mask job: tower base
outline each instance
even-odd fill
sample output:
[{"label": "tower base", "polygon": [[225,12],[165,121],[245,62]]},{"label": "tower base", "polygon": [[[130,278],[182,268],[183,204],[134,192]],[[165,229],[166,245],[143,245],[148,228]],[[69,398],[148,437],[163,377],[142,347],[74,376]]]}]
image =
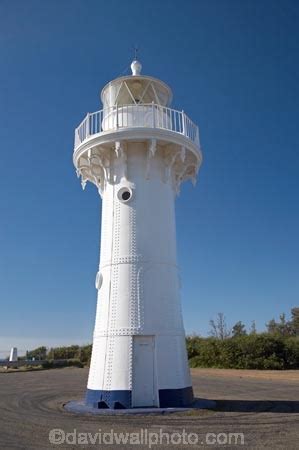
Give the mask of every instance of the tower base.
[{"label": "tower base", "polygon": [[[132,408],[132,390],[116,390],[112,391],[96,390],[87,389],[85,403],[89,406],[100,409],[128,409]],[[160,408],[170,408],[174,407],[177,408],[190,406],[194,401],[193,391],[192,386],[178,389],[159,389],[159,404]]]},{"label": "tower base", "polygon": [[195,399],[192,405],[184,407],[172,407],[140,408],[113,409],[109,408],[96,408],[86,404],[84,401],[70,401],[64,405],[65,410],[69,412],[78,414],[109,415],[132,415],[161,414],[168,414],[182,412],[186,412],[191,410],[210,409],[215,409],[216,405],[216,402],[212,400],[202,399]]}]

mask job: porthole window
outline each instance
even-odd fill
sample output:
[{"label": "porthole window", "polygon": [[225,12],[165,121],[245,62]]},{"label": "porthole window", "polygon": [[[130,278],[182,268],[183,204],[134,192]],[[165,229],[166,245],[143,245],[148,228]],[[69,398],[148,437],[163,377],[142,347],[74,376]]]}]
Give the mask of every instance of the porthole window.
[{"label": "porthole window", "polygon": [[127,202],[131,199],[132,195],[132,193],[131,189],[127,187],[122,187],[118,192],[118,199],[123,202]]},{"label": "porthole window", "polygon": [[96,276],[95,285],[96,289],[100,290],[99,289],[101,288],[103,281],[103,277],[101,273],[99,271]]},{"label": "porthole window", "polygon": [[121,196],[122,198],[122,200],[126,201],[130,199],[131,195],[132,194],[128,191],[124,191]]}]

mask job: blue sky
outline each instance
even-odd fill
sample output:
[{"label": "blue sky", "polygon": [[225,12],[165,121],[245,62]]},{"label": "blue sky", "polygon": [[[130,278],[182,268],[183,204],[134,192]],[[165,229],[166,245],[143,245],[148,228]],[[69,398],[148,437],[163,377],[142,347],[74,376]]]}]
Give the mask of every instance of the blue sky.
[{"label": "blue sky", "polygon": [[254,318],[261,331],[266,321],[299,304],[299,244],[298,240],[299,220],[298,202],[299,186],[299,87],[298,78],[299,6],[297,1],[251,0],[120,1],[68,0],[37,1],[1,0],[0,5],[0,126],[1,149],[0,294],[0,351],[17,344],[20,349],[42,344],[48,345],[91,342],[96,302],[94,283],[99,258],[100,216],[100,200],[94,187],[89,185],[83,193],[72,164],[73,136],[75,128],[87,112],[100,109],[99,92],[106,82],[126,72],[132,58],[132,46],[138,43],[144,74],[159,77],[172,87],[174,95],[173,108],[184,109],[199,126],[204,160],[196,189],[186,183],[177,202],[178,251],[183,283],[182,298],[186,332],[208,333],[210,319],[220,312],[224,312],[230,325],[241,319],[248,325]]}]

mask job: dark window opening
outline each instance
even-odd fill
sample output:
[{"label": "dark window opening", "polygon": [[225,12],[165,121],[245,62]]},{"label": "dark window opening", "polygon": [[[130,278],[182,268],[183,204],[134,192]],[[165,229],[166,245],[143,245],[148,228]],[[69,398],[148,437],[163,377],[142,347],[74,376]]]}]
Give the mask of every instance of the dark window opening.
[{"label": "dark window opening", "polygon": [[122,200],[126,201],[130,199],[131,195],[132,194],[128,191],[124,191],[121,196],[122,198]]}]

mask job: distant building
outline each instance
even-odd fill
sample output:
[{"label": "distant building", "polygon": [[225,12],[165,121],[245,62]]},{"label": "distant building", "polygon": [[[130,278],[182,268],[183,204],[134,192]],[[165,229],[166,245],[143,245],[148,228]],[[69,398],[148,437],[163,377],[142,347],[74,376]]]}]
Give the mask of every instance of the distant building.
[{"label": "distant building", "polygon": [[16,347],[12,347],[10,353],[9,361],[12,362],[16,361],[18,360],[17,349]]}]

